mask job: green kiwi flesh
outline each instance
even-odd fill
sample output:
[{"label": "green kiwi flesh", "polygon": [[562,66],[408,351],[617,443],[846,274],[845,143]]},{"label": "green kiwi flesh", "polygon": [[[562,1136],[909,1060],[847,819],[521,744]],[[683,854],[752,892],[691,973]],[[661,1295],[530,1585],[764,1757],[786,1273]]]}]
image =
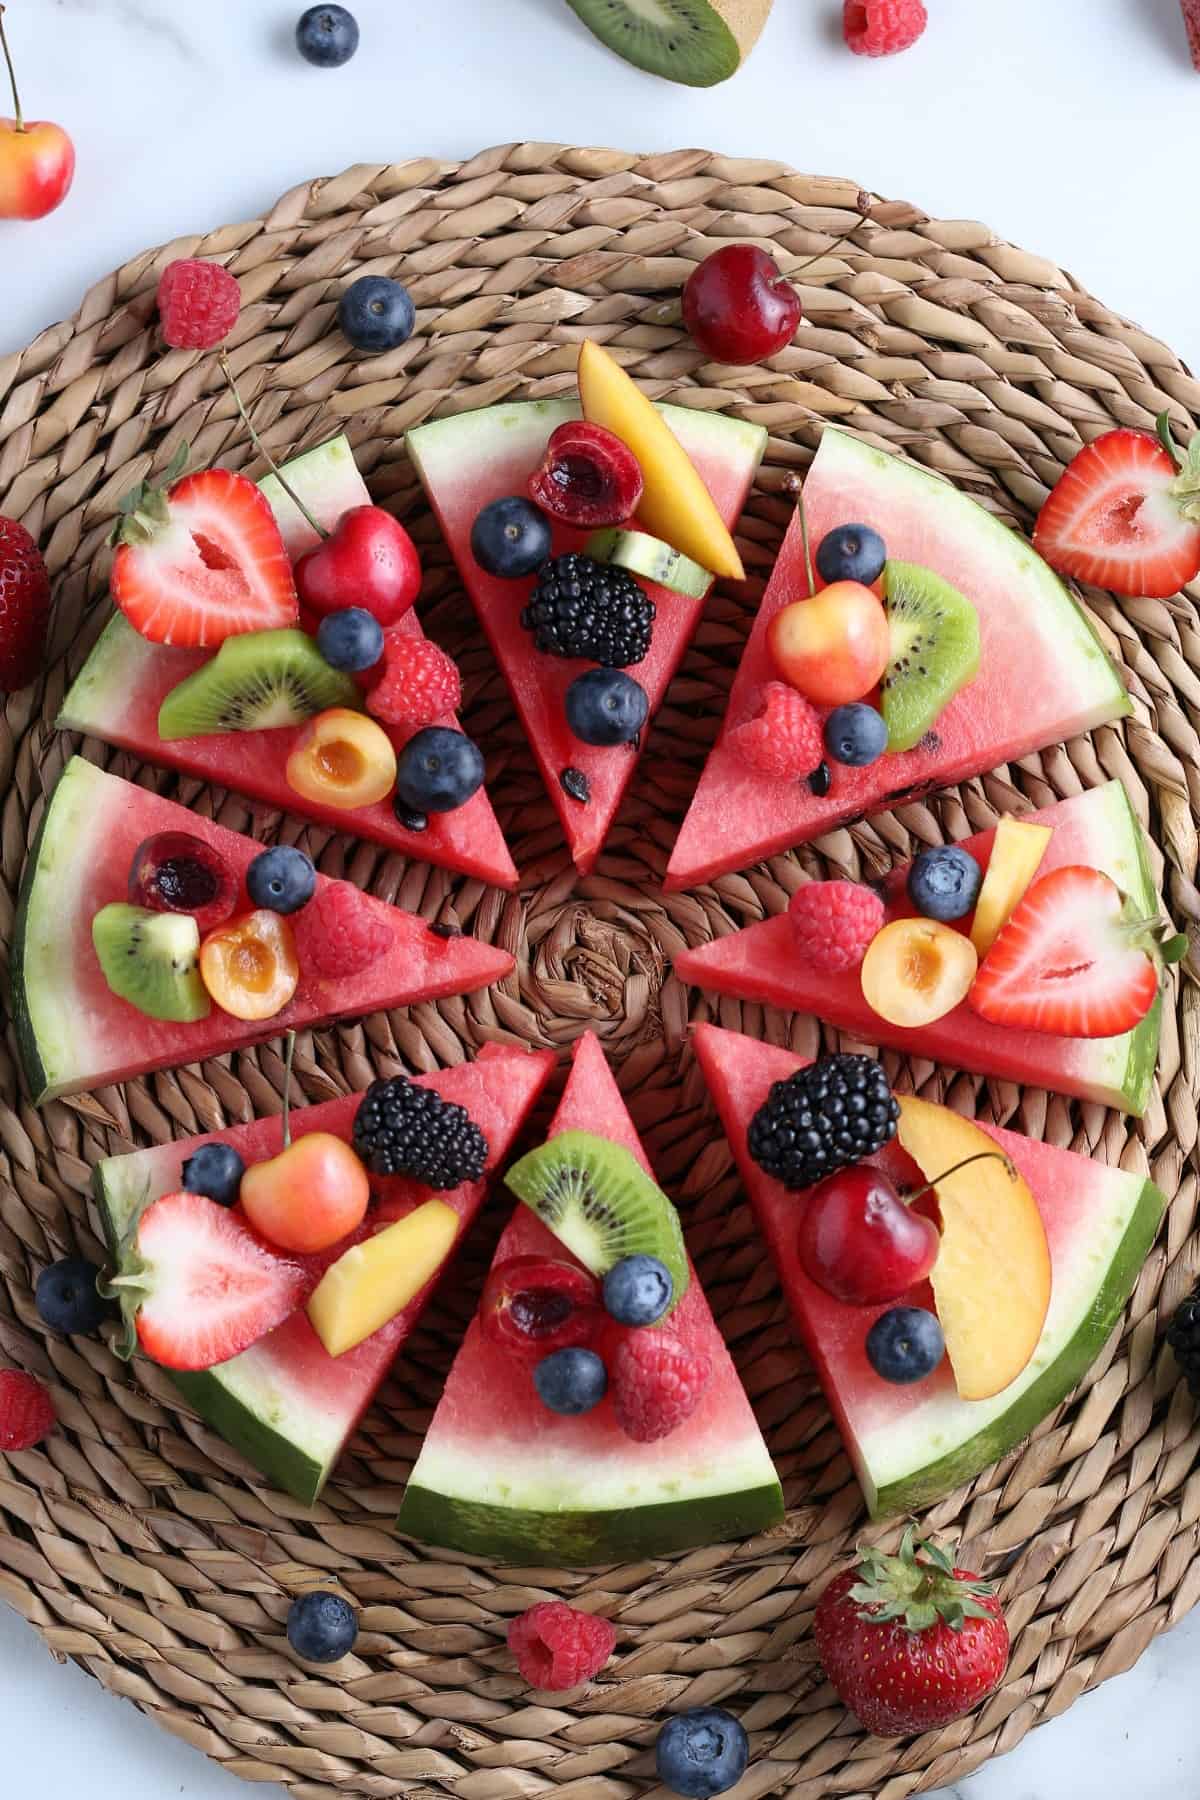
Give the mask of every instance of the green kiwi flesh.
[{"label": "green kiwi flesh", "polygon": [[888,750],[901,751],[914,749],[952,698],[978,672],[981,650],[978,614],[969,600],[934,572],[920,566],[889,560],[883,576],[890,637],[890,660],[883,678],[881,710],[888,729]]},{"label": "green kiwi flesh", "polygon": [[112,903],[98,910],[92,921],[93,946],[109,989],[150,1018],[175,1022],[194,1022],[208,1017],[211,1005],[197,966],[200,940],[196,920],[189,914],[157,912],[124,903]]},{"label": "green kiwi flesh", "polygon": [[599,562],[623,568],[669,590],[691,598],[704,598],[713,582],[713,575],[663,541],[644,532],[609,527],[592,533],[584,547],[585,554]]},{"label": "green kiwi flesh", "polygon": [[568,0],[568,4],[600,41],[630,63],[646,71],[686,85],[710,87],[731,77],[741,64],[742,51],[732,30],[709,0]]},{"label": "green kiwi flesh", "polygon": [[659,1258],[671,1273],[674,1293],[672,1311],[686,1290],[690,1278],[680,1219],[673,1204],[626,1147],[587,1132],[572,1129],[558,1134],[517,1162],[505,1177],[507,1185],[590,1271],[600,1277],[626,1256],[641,1252]]},{"label": "green kiwi flesh", "polygon": [[161,740],[295,725],[328,707],[360,705],[362,694],[349,674],[333,669],[323,658],[314,639],[294,627],[240,634],[224,640],[214,657],[173,688],[162,701],[158,717],[158,732]]}]

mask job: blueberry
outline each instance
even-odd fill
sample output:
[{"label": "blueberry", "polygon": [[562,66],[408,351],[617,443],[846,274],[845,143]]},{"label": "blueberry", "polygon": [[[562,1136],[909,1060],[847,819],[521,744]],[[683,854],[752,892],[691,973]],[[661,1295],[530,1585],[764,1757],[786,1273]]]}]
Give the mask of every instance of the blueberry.
[{"label": "blueberry", "polygon": [[472,797],[482,785],[484,777],[484,760],[476,744],[462,732],[444,727],[428,727],[414,734],[399,755],[396,793],[405,808],[414,813],[443,813],[455,810]]},{"label": "blueberry", "polygon": [[619,1323],[631,1327],[644,1327],[656,1323],[666,1312],[673,1298],[673,1282],[670,1272],[659,1259],[644,1253],[635,1253],[621,1259],[608,1271],[603,1282],[603,1298],[605,1307],[610,1316]]},{"label": "blueberry", "polygon": [[570,1347],[553,1352],[535,1365],[533,1379],[538,1395],[549,1411],[564,1415],[577,1415],[589,1412],[604,1398],[607,1388],[607,1373],[604,1363],[596,1353],[584,1348]]},{"label": "blueberry", "polygon": [[248,896],[255,907],[268,909],[281,914],[295,913],[312,898],[316,883],[315,869],[311,859],[297,847],[278,845],[262,852],[251,861],[245,877]]},{"label": "blueberry", "polygon": [[514,579],[530,575],[551,557],[551,527],[544,515],[527,499],[515,496],[497,499],[483,508],[474,521],[471,533],[471,549],[476,562],[488,573],[501,578]]},{"label": "blueberry", "polygon": [[882,574],[887,558],[886,546],[880,535],[869,527],[861,524],[847,524],[830,531],[822,540],[816,552],[817,570],[827,584],[850,580],[870,587]]},{"label": "blueberry", "polygon": [[342,294],[338,308],[338,323],[345,336],[355,348],[368,353],[379,353],[393,349],[406,342],[414,329],[415,311],[409,291],[399,282],[383,276],[363,276],[352,283]]},{"label": "blueberry", "polygon": [[35,1303],[40,1318],[52,1330],[66,1334],[85,1334],[94,1332],[108,1313],[96,1286],[99,1269],[81,1257],[72,1257],[58,1262],[44,1269],[38,1277],[35,1292]]},{"label": "blueberry", "polygon": [[286,1627],[289,1643],[297,1656],[308,1662],[324,1664],[337,1662],[352,1649],[358,1634],[357,1618],[351,1605],[339,1595],[326,1591],[312,1591],[299,1596],[289,1608]]},{"label": "blueberry", "polygon": [[331,68],[343,65],[354,55],[359,43],[359,27],[353,15],[343,5],[315,5],[303,13],[296,26],[296,46],[305,60],[318,67]]},{"label": "blueberry", "polygon": [[937,1317],[926,1309],[910,1307],[895,1307],[882,1314],[868,1332],[865,1347],[868,1360],[879,1378],[894,1384],[906,1385],[923,1380],[935,1370],[943,1359],[945,1348],[943,1332]]},{"label": "blueberry", "polygon": [[565,697],[565,708],[568,725],[575,737],[585,744],[608,747],[633,741],[644,727],[649,711],[649,701],[645,690],[635,679],[615,669],[595,668],[572,680]]},{"label": "blueberry", "polygon": [[185,1191],[204,1195],[223,1206],[233,1206],[237,1200],[241,1179],[245,1171],[245,1164],[239,1153],[230,1146],[220,1142],[213,1142],[202,1146],[183,1162],[182,1180]]},{"label": "blueberry", "polygon": [[839,705],[829,715],[824,724],[824,744],[830,759],[843,765],[859,767],[873,764],[887,748],[888,728],[882,716],[874,707],[862,702]]},{"label": "blueberry", "polygon": [[982,882],[982,871],[974,858],[959,845],[932,848],[923,852],[912,862],[907,881],[908,897],[919,914],[942,922],[960,919],[974,908]]},{"label": "blueberry", "polygon": [[363,607],[351,607],[325,615],[318,626],[317,643],[322,656],[331,667],[348,673],[371,669],[383,654],[384,634],[379,621]]},{"label": "blueberry", "polygon": [[668,1719],[657,1739],[656,1758],[658,1777],[667,1788],[688,1800],[706,1800],[735,1786],[747,1769],[749,1750],[747,1735],[739,1720],[721,1708],[699,1707]]}]

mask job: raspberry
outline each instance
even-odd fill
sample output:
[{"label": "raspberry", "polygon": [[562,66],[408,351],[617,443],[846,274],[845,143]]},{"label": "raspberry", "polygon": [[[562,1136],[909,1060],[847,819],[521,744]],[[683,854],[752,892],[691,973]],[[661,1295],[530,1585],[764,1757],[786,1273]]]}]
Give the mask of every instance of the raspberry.
[{"label": "raspberry", "polygon": [[507,1641],[516,1658],[520,1672],[533,1688],[546,1691],[564,1691],[592,1678],[609,1660],[616,1644],[616,1630],[610,1621],[575,1609],[560,1601],[538,1603],[510,1622]]},{"label": "raspberry", "polygon": [[843,30],[847,46],[856,54],[876,57],[893,54],[909,48],[920,38],[928,22],[928,16],[922,0],[844,0]]},{"label": "raspberry", "polygon": [[0,1451],[25,1450],[37,1444],[55,1428],[56,1414],[49,1394],[43,1386],[30,1375],[14,1370],[0,1371]]},{"label": "raspberry", "polygon": [[620,1344],[610,1364],[610,1387],[617,1421],[626,1435],[638,1442],[654,1442],[671,1434],[693,1414],[707,1387],[713,1370],[709,1356],[691,1352],[667,1333],[641,1329],[634,1331]]},{"label": "raspberry", "polygon": [[157,301],[163,337],[171,347],[204,350],[216,348],[228,335],[239,317],[241,298],[237,280],[219,264],[198,259],[179,259],[168,265],[159,282]]},{"label": "raspberry", "polygon": [[759,692],[753,713],[729,733],[729,744],[744,763],[759,773],[783,779],[798,780],[812,773],[822,762],[824,751],[821,721],[812,704],[784,682],[770,681]]},{"label": "raspberry", "polygon": [[383,674],[367,696],[366,707],[376,718],[417,731],[433,724],[458,710],[462,696],[460,674],[453,660],[432,641],[406,631],[385,633]]},{"label": "raspberry", "polygon": [[1181,6],[1193,64],[1196,69],[1200,71],[1200,0],[1181,0]]},{"label": "raspberry", "polygon": [[833,974],[859,968],[870,944],[884,924],[884,903],[872,889],[852,881],[812,881],[797,891],[787,908],[793,925],[795,947],[804,961],[813,967]]},{"label": "raspberry", "polygon": [[393,937],[387,925],[372,909],[358,889],[348,882],[334,881],[320,887],[312,900],[293,918],[299,958],[303,971],[325,978],[349,977],[362,972],[391,948]]}]

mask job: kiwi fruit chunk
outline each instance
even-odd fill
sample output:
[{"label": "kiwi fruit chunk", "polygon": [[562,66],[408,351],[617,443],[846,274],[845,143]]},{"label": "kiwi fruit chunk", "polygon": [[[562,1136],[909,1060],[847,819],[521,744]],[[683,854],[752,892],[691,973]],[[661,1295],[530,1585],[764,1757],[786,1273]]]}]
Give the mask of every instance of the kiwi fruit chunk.
[{"label": "kiwi fruit chunk", "polygon": [[92,939],[108,988],[149,1017],[163,1021],[194,1022],[209,1016],[210,1002],[199,972],[199,931],[195,918],[188,914],[158,912],[125,903],[112,903],[101,908],[92,919]]},{"label": "kiwi fruit chunk", "polygon": [[953,697],[978,672],[981,650],[978,614],[969,600],[934,572],[918,565],[888,560],[883,578],[890,637],[890,657],[882,682],[882,712],[888,731],[888,750],[905,751],[915,747]]},{"label": "kiwi fruit chunk", "polygon": [[630,63],[646,71],[686,85],[711,86],[732,77],[756,41],[771,10],[772,0],[568,0],[568,4],[599,40]]},{"label": "kiwi fruit chunk", "polygon": [[642,1252],[658,1258],[669,1270],[673,1285],[672,1311],[689,1285],[689,1268],[679,1216],[673,1204],[626,1147],[583,1130],[564,1131],[518,1161],[505,1177],[508,1186],[592,1273],[602,1278],[623,1257]]},{"label": "kiwi fruit chunk", "polygon": [[693,598],[703,598],[714,580],[712,574],[665,542],[646,533],[610,527],[594,532],[584,545],[584,552],[595,561],[619,567],[671,591]]},{"label": "kiwi fruit chunk", "polygon": [[362,694],[349,674],[336,670],[326,662],[313,638],[293,627],[240,634],[226,639],[212,658],[165,695],[158,716],[158,734],[164,740],[235,731],[292,726],[330,707],[358,707]]}]

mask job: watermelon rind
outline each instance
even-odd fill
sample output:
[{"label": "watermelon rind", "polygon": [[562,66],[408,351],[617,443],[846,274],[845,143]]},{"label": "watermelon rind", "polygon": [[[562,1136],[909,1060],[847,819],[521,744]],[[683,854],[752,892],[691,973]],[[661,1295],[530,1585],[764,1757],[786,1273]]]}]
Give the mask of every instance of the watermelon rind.
[{"label": "watermelon rind", "polygon": [[52,1096],[70,1065],[70,1049],[77,1040],[82,1023],[72,1006],[73,987],[61,980],[57,965],[60,944],[55,927],[63,873],[74,861],[76,842],[91,816],[95,794],[91,776],[96,772],[80,758],[70,759],[49,799],[27,857],[19,891],[10,972],[12,1013],[20,1062],[35,1103]]}]

